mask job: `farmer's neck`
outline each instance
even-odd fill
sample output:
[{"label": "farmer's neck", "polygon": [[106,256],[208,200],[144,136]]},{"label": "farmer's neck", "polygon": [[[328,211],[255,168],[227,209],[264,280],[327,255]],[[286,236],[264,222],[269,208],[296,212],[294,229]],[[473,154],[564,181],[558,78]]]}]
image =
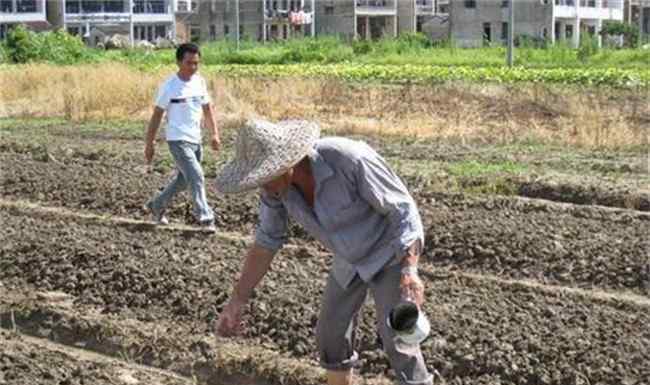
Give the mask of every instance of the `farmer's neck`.
[{"label": "farmer's neck", "polygon": [[310,207],[314,207],[315,193],[315,180],[313,175],[310,161],[308,157],[305,157],[294,167],[292,177],[292,183],[302,192],[303,196]]}]

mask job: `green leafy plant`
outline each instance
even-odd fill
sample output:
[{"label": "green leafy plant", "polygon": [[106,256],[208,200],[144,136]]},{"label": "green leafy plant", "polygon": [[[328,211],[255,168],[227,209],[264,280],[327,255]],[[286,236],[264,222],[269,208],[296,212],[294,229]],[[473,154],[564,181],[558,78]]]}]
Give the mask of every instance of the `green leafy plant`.
[{"label": "green leafy plant", "polygon": [[636,47],[639,41],[639,29],[637,25],[621,22],[623,21],[606,21],[603,25],[600,33],[603,37],[612,36],[623,36],[624,41],[624,45],[628,47]]}]

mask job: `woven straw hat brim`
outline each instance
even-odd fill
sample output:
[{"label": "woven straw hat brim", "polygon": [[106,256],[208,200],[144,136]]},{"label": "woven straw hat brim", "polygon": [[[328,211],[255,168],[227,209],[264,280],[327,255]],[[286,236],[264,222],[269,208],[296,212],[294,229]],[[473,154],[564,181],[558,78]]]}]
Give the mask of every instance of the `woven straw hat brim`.
[{"label": "woven straw hat brim", "polygon": [[[274,125],[274,136],[279,139],[272,149],[267,153],[250,156],[242,157],[240,149],[236,149],[235,158],[226,165],[216,178],[216,189],[225,194],[239,193],[259,187],[279,176],[295,165],[311,151],[315,142],[319,137],[321,128],[315,123],[311,122],[295,121],[283,121]],[[268,127],[272,123],[262,122]]]}]

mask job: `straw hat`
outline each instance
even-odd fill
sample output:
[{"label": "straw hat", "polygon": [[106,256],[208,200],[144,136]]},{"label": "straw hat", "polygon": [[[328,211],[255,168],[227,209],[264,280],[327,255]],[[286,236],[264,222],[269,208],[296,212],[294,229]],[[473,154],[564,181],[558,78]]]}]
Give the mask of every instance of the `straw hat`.
[{"label": "straw hat", "polygon": [[250,120],[240,129],[235,145],[235,156],[221,171],[216,178],[216,189],[223,193],[237,193],[258,187],[279,176],[295,165],[312,150],[314,142],[319,138],[320,128],[317,123],[301,120],[290,120],[282,121],[276,124],[262,120]]}]

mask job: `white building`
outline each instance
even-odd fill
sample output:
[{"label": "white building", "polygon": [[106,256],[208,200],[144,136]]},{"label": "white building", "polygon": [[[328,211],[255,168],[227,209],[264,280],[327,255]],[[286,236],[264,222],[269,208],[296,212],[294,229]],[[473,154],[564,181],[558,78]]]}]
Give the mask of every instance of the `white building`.
[{"label": "white building", "polygon": [[8,30],[15,25],[19,24],[23,24],[32,29],[37,30],[42,30],[47,29],[49,25],[46,14],[46,0],[0,0],[0,39],[4,38]]},{"label": "white building", "polygon": [[[624,7],[623,0],[515,0],[514,4],[515,14],[515,36],[523,35],[534,38],[546,39],[552,42],[559,41],[567,41],[574,47],[578,47],[582,33],[587,32],[597,37],[603,23],[608,20],[623,21]],[[504,43],[507,37],[509,17],[509,0],[458,0],[451,2],[450,20],[451,26],[451,38],[460,46],[480,46],[486,43]]]},{"label": "white building", "polygon": [[623,21],[624,13],[624,4],[623,0],[555,0],[553,4],[553,40],[570,40],[574,49],[579,46],[582,30],[598,37],[600,45],[602,43],[599,33],[602,27],[603,22],[609,20]]},{"label": "white building", "polygon": [[121,34],[129,36],[131,44],[143,40],[152,42],[159,38],[172,38],[176,37],[175,20],[176,0],[57,0],[48,2],[48,16],[51,23],[57,28],[63,28],[72,34],[81,35],[92,45],[98,43],[105,35]]}]

